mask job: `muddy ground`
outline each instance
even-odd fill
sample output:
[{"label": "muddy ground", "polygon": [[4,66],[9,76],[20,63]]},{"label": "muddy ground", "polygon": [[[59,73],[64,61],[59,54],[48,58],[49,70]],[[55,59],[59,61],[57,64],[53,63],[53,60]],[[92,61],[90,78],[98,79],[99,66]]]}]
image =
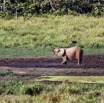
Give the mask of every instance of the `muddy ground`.
[{"label": "muddy ground", "polygon": [[[2,79],[7,80],[10,78],[12,79],[11,75],[14,77],[12,78],[25,79],[32,79],[41,76],[57,75],[62,76],[104,76],[104,55],[86,55],[83,57],[83,61],[81,65],[76,65],[77,63],[77,61],[68,61],[67,65],[61,65],[62,58],[50,57],[40,57],[26,58],[20,57],[22,58],[0,58],[0,70],[7,71],[11,72],[10,73],[8,77],[8,75],[4,75]],[[1,76],[0,78],[1,80]]]}]

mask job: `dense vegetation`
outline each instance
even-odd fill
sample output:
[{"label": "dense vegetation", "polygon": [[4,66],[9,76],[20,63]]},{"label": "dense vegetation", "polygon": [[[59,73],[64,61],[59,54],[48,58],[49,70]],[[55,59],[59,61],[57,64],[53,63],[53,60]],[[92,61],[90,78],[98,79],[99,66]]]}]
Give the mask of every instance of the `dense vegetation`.
[{"label": "dense vegetation", "polygon": [[16,16],[16,18],[21,15],[24,16],[30,16],[34,14],[38,14],[49,13],[57,15],[72,14],[76,15],[77,14],[82,14],[87,13],[85,14],[97,16],[100,15],[100,16],[104,14],[104,1],[102,0],[98,1],[100,0],[0,0],[0,11],[1,11],[0,13],[1,17],[5,17],[12,16],[10,17]]},{"label": "dense vegetation", "polygon": [[[102,17],[104,13],[104,7],[103,0],[98,1],[96,0],[0,0],[0,52],[0,56],[20,56],[47,55],[51,55],[51,48],[56,47],[68,47],[72,46],[71,40],[76,40],[78,45],[82,47],[87,51],[86,47],[91,49],[99,53],[104,53],[104,18]],[[47,85],[41,84],[37,82],[32,82],[27,83],[22,81],[12,81],[4,83],[0,81],[0,103],[54,103],[58,102],[63,103],[84,103],[104,103],[104,85],[100,84],[79,84],[81,83],[70,84],[64,83],[60,85]],[[0,76],[14,75],[11,71],[7,72],[0,72]],[[91,54],[92,50],[88,53]],[[16,17],[16,19],[13,18]]]},{"label": "dense vegetation", "polygon": [[25,83],[21,81],[10,81],[12,82],[1,83],[0,86],[0,103],[35,103],[68,103],[83,103],[81,102],[88,103],[95,103],[95,102],[99,103],[103,103],[104,101],[104,86],[101,84],[80,84],[78,83],[74,84],[70,84],[64,83],[60,85],[45,85],[37,82],[29,83]]},{"label": "dense vegetation", "polygon": [[[15,47],[26,47],[30,48],[37,47],[43,47],[41,48],[48,47],[67,47],[72,46],[71,41],[72,40],[77,40],[79,46],[87,48],[103,48],[104,46],[104,29],[103,31],[104,26],[103,23],[104,21],[102,17],[97,18],[95,17],[94,16],[102,15],[103,15],[104,6],[102,1],[99,2],[94,0],[66,0],[23,0],[0,0],[0,13],[1,17],[0,22],[0,47],[10,48]],[[64,15],[65,14],[74,14],[72,15]],[[18,19],[14,19],[15,16]],[[79,16],[81,15],[79,14],[85,14],[83,15]],[[89,16],[90,15],[95,15],[93,16]],[[33,16],[34,14],[37,16]],[[59,15],[63,15],[63,16],[59,16]],[[9,19],[11,20],[7,20],[7,18]],[[38,15],[35,14],[40,14]]]},{"label": "dense vegetation", "polygon": [[104,19],[102,18],[88,17],[84,15],[82,16],[68,16],[66,15],[61,17],[61,16],[48,15],[44,15],[42,16],[32,17],[29,19],[22,17],[21,17],[17,19],[6,20],[0,19],[0,46],[3,47],[7,48],[18,47],[22,47],[35,48],[39,47],[43,48],[48,47],[48,48],[59,47],[68,47],[72,46],[71,40],[77,40],[78,43],[76,44],[78,45],[85,48],[104,48]]}]

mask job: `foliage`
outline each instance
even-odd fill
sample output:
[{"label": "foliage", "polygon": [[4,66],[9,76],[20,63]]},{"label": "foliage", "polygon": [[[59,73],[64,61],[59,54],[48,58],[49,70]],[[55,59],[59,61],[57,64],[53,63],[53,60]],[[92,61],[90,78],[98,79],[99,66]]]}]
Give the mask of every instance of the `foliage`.
[{"label": "foliage", "polygon": [[[53,13],[58,15],[64,15],[69,13],[67,12],[71,10],[78,13],[79,14],[90,13],[92,15],[97,16],[102,14],[103,12],[103,5],[104,3],[94,2],[95,0],[94,1],[92,0],[93,1],[87,0],[79,0],[81,1],[77,0],[11,0],[7,0],[5,4],[6,5],[1,4],[1,8],[0,8],[3,13],[7,12],[8,16],[19,15],[17,16],[23,15],[23,16],[25,15],[26,16],[30,14],[32,15],[35,14],[52,13],[53,15]],[[94,9],[98,8],[98,12]],[[3,2],[3,0],[0,1],[2,4]],[[3,15],[1,12],[0,14]]]}]

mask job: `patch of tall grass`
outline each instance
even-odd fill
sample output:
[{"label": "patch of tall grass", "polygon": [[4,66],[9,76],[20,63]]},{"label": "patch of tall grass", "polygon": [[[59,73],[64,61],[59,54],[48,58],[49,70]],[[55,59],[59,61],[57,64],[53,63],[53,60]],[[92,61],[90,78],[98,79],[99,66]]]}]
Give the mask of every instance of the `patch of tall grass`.
[{"label": "patch of tall grass", "polygon": [[2,83],[0,83],[0,87],[1,87],[3,92],[0,94],[19,94],[21,86],[23,85],[23,82],[22,81],[14,80],[13,81]]},{"label": "patch of tall grass", "polygon": [[[78,83],[72,84],[68,84],[63,82],[62,84],[58,85],[47,85],[36,82],[30,83],[24,83],[20,81],[13,81],[11,82],[2,84],[1,86],[0,84],[0,103],[66,103],[83,103],[81,102],[88,103],[95,103],[95,102],[99,103],[103,103],[104,101],[104,85],[100,84],[82,84]],[[8,90],[13,92],[4,92]]]},{"label": "patch of tall grass", "polygon": [[78,16],[67,15],[63,16],[45,15],[43,16],[32,17],[29,19],[25,19],[22,17],[20,17],[17,19],[6,20],[0,19],[0,45],[4,47],[67,47],[71,46],[71,40],[77,40],[78,42],[77,46],[78,45],[87,48],[103,48],[104,46],[104,20],[102,17],[98,18],[85,16],[86,15]]},{"label": "patch of tall grass", "polygon": [[13,72],[11,71],[6,71],[0,70],[0,76],[12,75],[13,75]]},{"label": "patch of tall grass", "polygon": [[32,84],[30,85],[31,84],[25,85],[24,84],[21,88],[20,93],[25,95],[25,94],[33,96],[33,95],[37,95],[41,93],[44,89],[44,85],[37,83]]}]

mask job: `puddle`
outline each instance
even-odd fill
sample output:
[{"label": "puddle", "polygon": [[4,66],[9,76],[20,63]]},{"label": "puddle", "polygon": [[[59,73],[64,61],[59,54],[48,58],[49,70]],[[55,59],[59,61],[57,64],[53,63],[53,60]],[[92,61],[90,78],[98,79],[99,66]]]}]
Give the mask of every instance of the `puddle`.
[{"label": "puddle", "polygon": [[63,66],[61,63],[62,59],[60,58],[40,58],[42,57],[38,58],[11,58],[13,59],[9,58],[6,58],[0,59],[0,66],[3,67],[1,66],[16,67],[14,68],[19,67],[21,68],[26,67],[24,68],[33,67],[39,67],[52,68],[50,67],[59,68],[104,68],[104,57],[103,55],[101,56],[85,56],[83,61],[81,65],[77,65],[77,61],[70,61],[70,59],[66,65],[64,64]]},{"label": "puddle", "polygon": [[92,67],[92,64],[91,66],[92,63],[88,64],[90,63],[86,64],[88,63],[83,63],[79,65],[77,65],[77,62],[68,62],[67,64],[63,64],[63,65],[59,62],[25,62],[27,63],[23,62],[24,63],[20,62],[16,62],[14,63],[10,63],[5,66],[14,67],[48,67],[46,68],[52,67],[59,68],[57,67],[61,68],[62,67],[67,68],[71,67],[69,68],[77,68],[81,67],[79,68],[86,67]]}]

